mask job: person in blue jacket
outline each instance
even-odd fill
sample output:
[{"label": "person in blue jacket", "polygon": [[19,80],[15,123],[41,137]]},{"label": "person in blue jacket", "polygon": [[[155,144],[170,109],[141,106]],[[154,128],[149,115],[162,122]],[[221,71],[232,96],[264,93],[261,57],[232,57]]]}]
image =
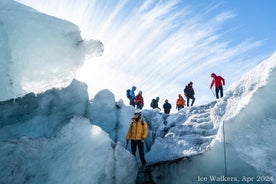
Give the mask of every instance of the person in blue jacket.
[{"label": "person in blue jacket", "polygon": [[136,95],[135,94],[136,86],[132,86],[132,88],[130,92],[130,106],[131,104],[134,108],[135,106],[135,99]]}]

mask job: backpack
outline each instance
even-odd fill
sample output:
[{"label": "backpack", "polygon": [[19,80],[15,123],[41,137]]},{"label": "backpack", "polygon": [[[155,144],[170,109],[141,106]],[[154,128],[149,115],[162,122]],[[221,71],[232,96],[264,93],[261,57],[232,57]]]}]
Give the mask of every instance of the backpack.
[{"label": "backpack", "polygon": [[128,99],[131,99],[130,91],[132,90],[128,89],[126,91],[126,95]]},{"label": "backpack", "polygon": [[150,105],[152,108],[156,108],[157,106],[157,101],[154,99],[152,99],[152,101]]}]

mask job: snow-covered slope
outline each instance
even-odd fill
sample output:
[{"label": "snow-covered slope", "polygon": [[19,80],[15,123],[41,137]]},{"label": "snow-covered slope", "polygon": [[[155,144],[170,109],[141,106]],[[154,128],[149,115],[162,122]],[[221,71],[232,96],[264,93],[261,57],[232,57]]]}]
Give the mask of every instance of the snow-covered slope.
[{"label": "snow-covered slope", "polygon": [[[166,164],[152,169],[152,173],[157,183],[161,182],[170,184],[187,183],[196,183],[204,181],[204,183],[225,182],[223,176],[227,176],[228,182],[231,180],[235,182],[245,183],[249,182],[248,178],[251,178],[250,183],[275,183],[276,163],[275,159],[276,151],[276,145],[274,141],[276,137],[275,131],[276,113],[275,114],[276,104],[274,98],[276,91],[276,72],[275,68],[276,58],[276,53],[272,57],[265,61],[248,73],[239,81],[231,87],[224,99],[218,102],[212,110],[214,115],[211,115],[219,127],[217,137],[212,144],[211,149],[203,154],[182,162]],[[225,141],[223,138],[222,122],[226,123],[224,131]],[[217,178],[216,182],[213,178]]]}]

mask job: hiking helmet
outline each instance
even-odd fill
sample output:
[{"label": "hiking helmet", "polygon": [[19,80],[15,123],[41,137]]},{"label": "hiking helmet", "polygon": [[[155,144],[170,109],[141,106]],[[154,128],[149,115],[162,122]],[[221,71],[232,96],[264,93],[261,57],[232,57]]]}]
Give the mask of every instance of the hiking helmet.
[{"label": "hiking helmet", "polygon": [[215,73],[213,73],[212,72],[211,77],[215,77]]},{"label": "hiking helmet", "polygon": [[142,91],[139,91],[139,94],[142,94]]},{"label": "hiking helmet", "polygon": [[193,85],[193,82],[188,83],[191,85]]},{"label": "hiking helmet", "polygon": [[159,100],[161,98],[157,97],[156,96],[156,100]]}]

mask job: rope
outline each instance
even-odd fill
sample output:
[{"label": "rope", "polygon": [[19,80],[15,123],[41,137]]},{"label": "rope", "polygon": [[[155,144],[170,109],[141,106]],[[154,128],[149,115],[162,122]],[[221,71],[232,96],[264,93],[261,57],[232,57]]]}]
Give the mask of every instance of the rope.
[{"label": "rope", "polygon": [[[226,144],[225,133],[224,120],[223,123],[223,139],[224,153],[224,174],[226,178],[227,176],[227,164],[226,149]],[[227,184],[227,181],[224,182]]]},{"label": "rope", "polygon": [[114,143],[110,143],[112,144],[113,152],[114,166],[112,167],[114,167],[112,179],[112,183],[115,184],[116,184],[116,172],[117,174],[116,168],[117,170],[116,165],[117,158],[116,155],[116,150],[115,150],[117,145],[118,137],[118,132],[119,122],[118,117],[119,119],[120,113],[119,106],[117,106],[117,114],[116,112],[117,120],[115,126],[115,132]]}]

